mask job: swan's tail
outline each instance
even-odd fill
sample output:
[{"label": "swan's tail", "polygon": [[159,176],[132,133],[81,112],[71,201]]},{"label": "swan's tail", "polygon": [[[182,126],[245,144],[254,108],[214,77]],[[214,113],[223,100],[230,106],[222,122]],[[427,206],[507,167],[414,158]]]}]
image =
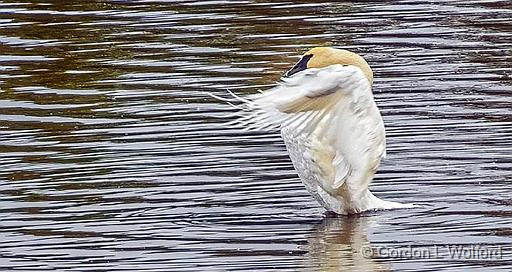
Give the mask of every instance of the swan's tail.
[{"label": "swan's tail", "polygon": [[363,202],[363,210],[361,211],[379,210],[400,209],[406,209],[415,208],[419,206],[412,204],[407,204],[396,202],[383,200],[379,198],[374,195],[368,190],[367,190],[365,198],[366,198]]},{"label": "swan's tail", "polygon": [[356,214],[368,211],[386,210],[395,209],[406,209],[419,207],[418,205],[410,204],[406,204],[383,200],[375,196],[368,190],[365,191],[362,196],[348,198],[346,199],[339,196],[333,196],[322,190],[318,190],[318,200],[327,211],[343,215]]}]

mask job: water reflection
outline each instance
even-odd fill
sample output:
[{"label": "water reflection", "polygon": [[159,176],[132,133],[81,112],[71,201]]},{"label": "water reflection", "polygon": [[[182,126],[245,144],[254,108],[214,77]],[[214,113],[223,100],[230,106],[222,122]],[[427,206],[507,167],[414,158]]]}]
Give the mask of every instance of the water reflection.
[{"label": "water reflection", "polygon": [[316,271],[391,271],[391,265],[384,262],[372,259],[371,257],[365,256],[363,251],[371,247],[371,244],[368,238],[369,229],[377,225],[379,221],[379,215],[362,215],[360,216],[325,217],[317,227],[308,235],[307,242],[305,249],[308,253],[305,256],[306,267],[312,268]]}]

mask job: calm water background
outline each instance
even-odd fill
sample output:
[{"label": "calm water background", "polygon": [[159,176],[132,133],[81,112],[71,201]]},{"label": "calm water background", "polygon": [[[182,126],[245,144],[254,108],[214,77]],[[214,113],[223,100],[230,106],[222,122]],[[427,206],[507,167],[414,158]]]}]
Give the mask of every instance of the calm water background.
[{"label": "calm water background", "polygon": [[[512,6],[510,1],[269,1],[85,1],[18,1],[0,0],[0,270],[123,271],[512,271]],[[311,46],[328,45],[354,50],[367,58],[375,73],[375,95],[388,131],[388,155],[371,186],[376,195],[388,200],[422,204],[423,208],[372,213],[354,217],[328,218],[299,181],[277,132],[251,133],[219,128],[230,108],[206,95],[208,91],[226,97],[228,88],[238,94],[250,94],[269,87]],[[443,249],[438,259],[378,257],[365,259],[359,251],[367,247],[405,248],[410,245],[429,249],[454,244],[502,247],[501,259],[449,259]]]}]

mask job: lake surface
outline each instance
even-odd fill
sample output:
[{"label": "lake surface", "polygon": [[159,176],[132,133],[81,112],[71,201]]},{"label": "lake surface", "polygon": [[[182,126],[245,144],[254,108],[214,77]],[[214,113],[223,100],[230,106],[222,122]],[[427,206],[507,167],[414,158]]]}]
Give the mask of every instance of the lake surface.
[{"label": "lake surface", "polygon": [[[15,1],[5,0],[0,3],[0,271],[458,271],[512,271],[512,6],[510,1],[189,1],[144,0],[136,1],[73,0]],[[370,213],[348,217],[328,217],[299,181],[277,131],[253,133],[218,126],[231,111],[230,107],[208,96],[207,92],[226,97],[228,89],[242,96],[271,87],[305,50],[321,44],[357,51],[367,59],[375,72],[374,96],[381,110],[387,130],[388,155],[379,170],[371,189],[376,195],[388,200],[420,204],[421,208]],[[450,246],[459,246],[492,255],[450,256]]]}]

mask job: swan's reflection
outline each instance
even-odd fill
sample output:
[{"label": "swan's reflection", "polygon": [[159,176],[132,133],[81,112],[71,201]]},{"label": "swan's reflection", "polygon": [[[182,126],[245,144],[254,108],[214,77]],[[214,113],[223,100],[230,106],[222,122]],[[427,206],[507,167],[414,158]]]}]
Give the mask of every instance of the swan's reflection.
[{"label": "swan's reflection", "polygon": [[312,268],[316,271],[391,271],[391,265],[375,259],[365,256],[363,251],[371,246],[367,237],[369,226],[377,224],[378,216],[361,216],[327,217],[316,227],[308,241],[305,249],[308,252],[305,259],[308,263],[306,267]]}]

